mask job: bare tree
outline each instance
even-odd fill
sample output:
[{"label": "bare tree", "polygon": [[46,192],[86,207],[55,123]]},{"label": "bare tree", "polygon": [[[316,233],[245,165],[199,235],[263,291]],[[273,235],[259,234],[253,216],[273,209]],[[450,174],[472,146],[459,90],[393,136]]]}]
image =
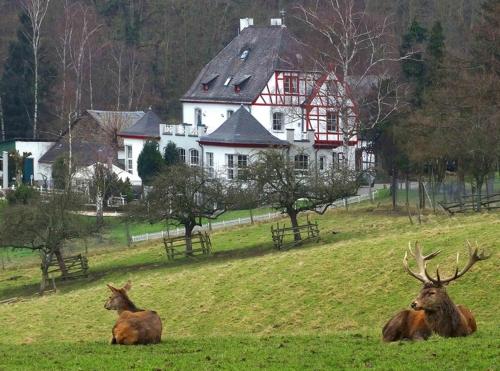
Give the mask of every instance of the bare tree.
[{"label": "bare tree", "polygon": [[30,40],[33,53],[34,63],[34,101],[33,124],[33,139],[37,138],[38,113],[39,95],[39,58],[41,35],[41,28],[51,0],[21,0],[21,6],[26,13],[30,21],[31,29],[31,33],[26,35],[29,40]]},{"label": "bare tree", "polygon": [[2,99],[0,94],[0,130],[1,140],[4,141],[5,141],[5,125],[3,113]]},{"label": "bare tree", "polygon": [[297,18],[308,26],[317,38],[319,49],[316,54],[314,65],[325,73],[334,73],[340,82],[332,87],[337,98],[336,104],[340,115],[344,160],[349,163],[349,140],[360,133],[359,115],[366,111],[363,122],[364,128],[372,128],[383,122],[403,104],[402,95],[404,88],[394,77],[399,68],[399,61],[409,58],[412,54],[400,55],[395,38],[392,35],[390,16],[377,19],[367,13],[365,6],[362,2],[354,0],[315,0],[297,6],[298,14]]},{"label": "bare tree", "polygon": [[[71,16],[73,27],[72,39],[70,41],[69,58],[70,56],[71,66],[75,75],[75,101],[73,110],[79,114],[81,110],[81,106],[83,85],[83,76],[84,70],[85,54],[88,50],[89,44],[93,36],[98,32],[102,25],[97,24],[92,8],[77,3],[74,5],[75,9],[72,12]],[[79,24],[79,29],[75,29],[75,24]]]}]

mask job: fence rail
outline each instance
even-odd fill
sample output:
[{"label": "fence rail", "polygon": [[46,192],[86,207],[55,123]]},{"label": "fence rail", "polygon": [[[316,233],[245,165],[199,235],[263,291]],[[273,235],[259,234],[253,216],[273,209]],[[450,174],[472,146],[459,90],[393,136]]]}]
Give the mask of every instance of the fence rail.
[{"label": "fence rail", "polygon": [[[179,228],[178,228],[167,231],[162,231],[132,236],[130,241],[133,243],[162,239],[166,237],[175,237],[184,235],[184,228]],[[199,227],[195,227],[194,232],[201,231],[215,230],[228,228],[240,225],[250,224],[252,221],[250,217],[244,217],[226,221],[215,222]],[[335,202],[330,206],[333,208],[345,207],[346,205],[359,203],[363,201],[370,200],[370,194],[363,194],[344,199]],[[272,212],[262,215],[257,215],[253,217],[253,221],[266,221],[282,217],[285,215],[280,212]],[[372,193],[372,197],[376,197],[377,191],[375,188]]]}]

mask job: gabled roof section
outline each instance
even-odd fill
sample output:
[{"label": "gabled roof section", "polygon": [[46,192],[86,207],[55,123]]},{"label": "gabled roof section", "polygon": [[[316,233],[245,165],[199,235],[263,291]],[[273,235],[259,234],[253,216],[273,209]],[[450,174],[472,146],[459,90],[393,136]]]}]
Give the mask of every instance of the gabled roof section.
[{"label": "gabled roof section", "polygon": [[145,112],[143,111],[109,111],[91,110],[87,110],[88,114],[98,122],[102,127],[107,127],[111,125],[115,127],[119,126],[123,129],[131,127],[134,124],[142,117],[144,116]]},{"label": "gabled roof section", "polygon": [[[276,26],[257,27],[251,26],[246,28],[210,61],[202,70],[190,88],[180,101],[195,101],[245,103],[252,103],[265,87],[269,79],[275,71],[292,71],[301,69],[304,58],[304,45],[297,40],[286,27]],[[252,76],[246,79],[246,84],[239,92],[235,91],[233,84],[223,85],[226,80],[231,77],[233,81],[240,81],[247,76]],[[212,81],[208,90],[203,90],[203,84],[208,81]],[[249,51],[245,58],[240,58],[245,50]],[[221,77],[214,81],[210,78],[216,75]]]},{"label": "gabled roof section", "polygon": [[159,116],[155,114],[152,110],[148,110],[136,123],[127,129],[121,131],[117,134],[122,137],[145,138],[160,138],[160,124],[163,122]]},{"label": "gabled roof section", "polygon": [[217,145],[242,145],[259,147],[278,146],[286,146],[290,144],[286,141],[280,140],[274,136],[267,130],[242,106],[216,130],[209,135],[201,137],[199,141],[200,144]]}]

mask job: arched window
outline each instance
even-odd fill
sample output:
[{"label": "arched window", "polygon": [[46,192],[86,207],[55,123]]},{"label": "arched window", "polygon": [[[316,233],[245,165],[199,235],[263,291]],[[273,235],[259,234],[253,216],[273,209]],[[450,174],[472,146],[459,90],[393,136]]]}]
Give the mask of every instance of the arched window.
[{"label": "arched window", "polygon": [[295,156],[294,161],[295,170],[298,172],[302,173],[306,173],[308,171],[309,165],[309,156],[302,154],[300,154]]},{"label": "arched window", "polygon": [[199,155],[199,151],[195,149],[191,149],[190,152],[190,164],[193,166],[198,166],[200,161]]},{"label": "arched window", "polygon": [[284,114],[281,112],[274,112],[273,115],[273,131],[283,131],[284,123]]},{"label": "arched window", "polygon": [[179,159],[181,163],[185,163],[186,161],[186,153],[185,149],[181,148],[177,148],[177,150],[179,154]]},{"label": "arched window", "polygon": [[203,125],[202,114],[202,110],[199,108],[195,108],[195,125],[199,126]]},{"label": "arched window", "polygon": [[338,131],[338,127],[337,116],[336,112],[330,111],[328,111],[326,115],[326,122],[327,132],[336,132]]}]

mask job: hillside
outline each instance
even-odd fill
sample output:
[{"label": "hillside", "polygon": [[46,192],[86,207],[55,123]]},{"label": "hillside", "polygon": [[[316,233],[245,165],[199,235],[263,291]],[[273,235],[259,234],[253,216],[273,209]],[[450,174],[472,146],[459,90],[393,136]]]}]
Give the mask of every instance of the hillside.
[{"label": "hillside", "polygon": [[[322,242],[285,252],[273,251],[270,242],[269,223],[216,233],[213,237],[214,256],[167,263],[160,244],[139,245],[127,250],[90,256],[92,275],[89,279],[60,286],[59,293],[41,297],[30,297],[18,303],[0,305],[2,332],[0,343],[0,370],[33,366],[31,360],[37,357],[37,366],[83,368],[185,368],[189,367],[224,368],[298,368],[369,367],[389,369],[420,367],[423,361],[426,369],[495,369],[499,354],[498,343],[500,323],[496,309],[500,298],[498,270],[498,241],[500,237],[500,220],[498,212],[453,217],[428,215],[423,226],[410,225],[406,216],[390,212],[383,207],[365,206],[348,211],[335,211],[318,218],[322,233]],[[479,329],[472,337],[461,339],[443,339],[435,336],[428,342],[387,345],[380,341],[380,328],[396,311],[407,306],[419,291],[419,283],[403,272],[401,261],[408,241],[420,240],[427,251],[438,248],[444,250],[437,261],[445,272],[451,273],[456,250],[462,251],[462,265],[466,255],[463,244],[466,239],[475,240],[494,253],[492,258],[478,264],[448,290],[454,301],[469,306],[476,315]],[[109,292],[104,284],[111,282],[120,285],[129,279],[134,283],[130,296],[140,306],[158,311],[164,323],[163,343],[158,346],[127,348],[107,346],[116,315],[102,308]],[[0,272],[0,299],[30,292],[39,278],[39,267]]]}]

